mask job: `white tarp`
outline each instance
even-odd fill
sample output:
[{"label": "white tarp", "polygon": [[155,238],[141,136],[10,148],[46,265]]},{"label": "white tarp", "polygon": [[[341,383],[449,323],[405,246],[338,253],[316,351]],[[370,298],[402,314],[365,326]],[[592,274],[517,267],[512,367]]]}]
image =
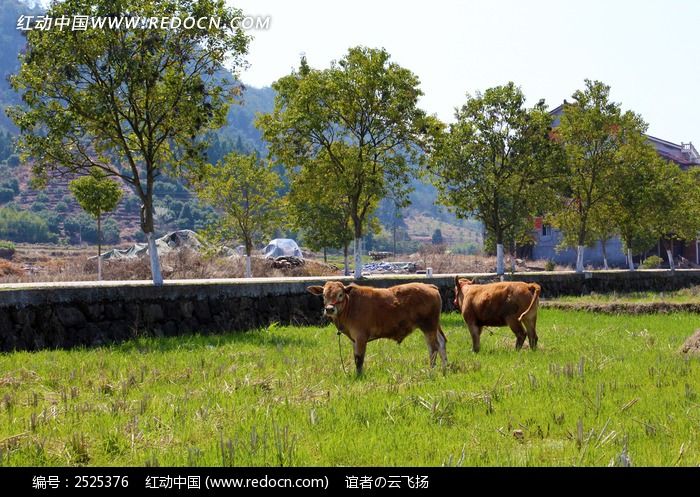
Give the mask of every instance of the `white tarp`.
[{"label": "white tarp", "polygon": [[[198,238],[197,234],[191,230],[179,230],[167,234],[156,240],[156,243],[159,255],[165,254],[174,249],[188,248],[197,251],[201,250],[202,244]],[[148,255],[148,245],[145,243],[137,243],[126,249],[113,249],[102,254],[102,258],[106,260],[113,259],[131,259]]]},{"label": "white tarp", "polygon": [[265,258],[275,258],[283,256],[294,256],[303,259],[302,253],[299,247],[295,241],[291,239],[272,239],[263,250]]}]

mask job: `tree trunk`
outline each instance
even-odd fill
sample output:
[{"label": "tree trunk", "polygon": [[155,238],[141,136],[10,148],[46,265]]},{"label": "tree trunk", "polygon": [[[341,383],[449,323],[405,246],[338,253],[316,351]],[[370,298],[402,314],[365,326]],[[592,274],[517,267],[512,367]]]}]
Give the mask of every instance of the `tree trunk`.
[{"label": "tree trunk", "polygon": [[606,249],[606,241],[608,240],[601,240],[601,246],[603,258],[603,264],[604,270],[608,270],[609,269],[608,265]]},{"label": "tree trunk", "polygon": [[98,254],[97,260],[98,272],[98,281],[102,281],[102,271],[101,248],[101,215],[98,213],[97,220]]},{"label": "tree trunk", "polygon": [[163,278],[159,259],[157,249],[154,233],[152,231],[146,233],[147,238],[148,242],[148,247],[150,259],[150,263],[152,275],[153,284],[156,286],[163,286]]},{"label": "tree trunk", "polygon": [[349,244],[347,241],[344,245],[344,276],[348,276],[350,275],[349,266],[349,259],[348,255],[349,249]]},{"label": "tree trunk", "polygon": [[245,277],[247,278],[251,278],[252,276],[251,262],[251,258],[250,254],[246,254],[246,258]]},{"label": "tree trunk", "polygon": [[324,263],[327,263],[327,250],[325,246],[323,249]]},{"label": "tree trunk", "polygon": [[153,284],[156,286],[163,286],[163,278],[155,240],[154,231],[153,208],[152,195],[146,195],[146,199],[142,197],[143,204],[141,208],[141,227],[147,238],[148,242],[148,247]]},{"label": "tree trunk", "polygon": [[672,251],[669,249],[666,250],[666,251],[669,263],[669,267],[671,271],[675,271],[674,259],[673,258]]},{"label": "tree trunk", "polygon": [[584,270],[583,259],[585,246],[583,245],[578,245],[577,247],[577,251],[576,272],[581,274]]},{"label": "tree trunk", "polygon": [[359,280],[362,276],[362,267],[361,250],[361,246],[362,238],[357,236],[354,240],[354,277]]},{"label": "tree trunk", "polygon": [[505,267],[504,262],[504,248],[502,243],[497,243],[497,267],[496,271],[498,275],[503,275],[505,270],[504,267]]},{"label": "tree trunk", "polygon": [[630,248],[628,248],[627,253],[628,262],[628,266],[631,271],[634,271],[635,269],[633,258],[632,249]]}]

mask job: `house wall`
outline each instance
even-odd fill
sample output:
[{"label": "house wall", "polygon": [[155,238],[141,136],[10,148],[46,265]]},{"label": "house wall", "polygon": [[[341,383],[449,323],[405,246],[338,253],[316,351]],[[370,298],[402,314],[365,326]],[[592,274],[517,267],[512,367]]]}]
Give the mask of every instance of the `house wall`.
[{"label": "house wall", "polygon": [[[551,235],[543,236],[541,230],[535,231],[535,242],[532,251],[532,257],[535,259],[554,260],[557,264],[575,266],[577,254],[575,249],[566,249],[558,252],[557,247],[562,238],[562,234],[559,230],[551,229]],[[606,241],[606,252],[608,263],[610,267],[627,267],[627,263],[622,242],[618,237]],[[598,268],[603,266],[603,256],[601,243],[597,242],[594,247],[586,247],[584,254],[584,266],[591,266]]]}]

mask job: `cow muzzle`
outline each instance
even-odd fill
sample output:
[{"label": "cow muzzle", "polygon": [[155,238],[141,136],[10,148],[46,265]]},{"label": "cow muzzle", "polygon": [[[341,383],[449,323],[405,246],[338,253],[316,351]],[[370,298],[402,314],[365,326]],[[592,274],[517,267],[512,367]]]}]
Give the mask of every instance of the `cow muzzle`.
[{"label": "cow muzzle", "polygon": [[335,306],[333,305],[326,305],[324,309],[324,315],[329,317],[333,317],[337,314],[337,310]]}]

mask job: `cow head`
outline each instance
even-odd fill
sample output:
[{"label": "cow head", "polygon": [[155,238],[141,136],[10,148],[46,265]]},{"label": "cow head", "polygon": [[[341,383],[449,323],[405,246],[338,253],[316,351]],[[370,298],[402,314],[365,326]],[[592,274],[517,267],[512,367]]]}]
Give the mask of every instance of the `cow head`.
[{"label": "cow head", "polygon": [[473,283],[471,280],[455,276],[455,298],[453,303],[456,309],[461,309],[461,303],[463,295],[462,291],[463,285],[470,285]]},{"label": "cow head", "polygon": [[309,286],[306,290],[315,295],[323,295],[324,303],[324,315],[332,319],[340,315],[343,311],[348,303],[349,295],[354,288],[351,286],[345,286],[340,282],[328,281],[323,287],[319,286]]}]

